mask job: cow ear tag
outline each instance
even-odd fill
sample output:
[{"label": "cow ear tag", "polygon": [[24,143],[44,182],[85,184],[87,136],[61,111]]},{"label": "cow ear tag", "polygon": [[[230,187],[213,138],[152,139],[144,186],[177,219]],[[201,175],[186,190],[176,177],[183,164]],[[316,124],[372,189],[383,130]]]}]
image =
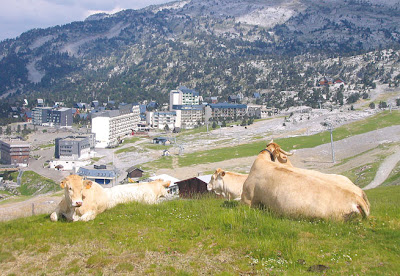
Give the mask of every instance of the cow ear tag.
[{"label": "cow ear tag", "polygon": [[85,187],[86,189],[90,189],[92,185],[92,181],[88,180],[86,180],[84,181]]},{"label": "cow ear tag", "polygon": [[60,186],[63,190],[65,187],[66,181],[64,180],[60,182]]}]

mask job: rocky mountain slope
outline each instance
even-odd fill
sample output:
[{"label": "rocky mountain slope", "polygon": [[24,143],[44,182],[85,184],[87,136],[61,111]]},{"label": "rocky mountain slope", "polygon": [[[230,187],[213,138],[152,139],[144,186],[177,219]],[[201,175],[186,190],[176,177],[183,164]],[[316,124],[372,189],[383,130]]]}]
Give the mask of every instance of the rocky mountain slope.
[{"label": "rocky mountain slope", "polygon": [[[271,104],[288,105],[279,92],[292,89],[303,95],[311,93],[316,81],[323,76],[344,77],[354,85],[367,86],[378,80],[384,83],[395,83],[399,66],[400,20],[399,1],[313,0],[274,0],[270,1],[250,0],[187,0],[136,10],[125,10],[112,15],[100,14],[89,17],[85,21],[44,29],[36,29],[23,33],[19,38],[6,40],[0,43],[0,96],[11,102],[29,98],[44,97],[50,101],[62,101],[69,103],[96,99],[106,101],[109,96],[112,100],[129,102],[150,99],[166,102],[168,91],[182,84],[198,90],[203,95],[218,95],[223,99],[231,94],[240,93],[250,95],[254,92],[273,91],[278,99]],[[346,66],[355,58],[357,63]]]}]

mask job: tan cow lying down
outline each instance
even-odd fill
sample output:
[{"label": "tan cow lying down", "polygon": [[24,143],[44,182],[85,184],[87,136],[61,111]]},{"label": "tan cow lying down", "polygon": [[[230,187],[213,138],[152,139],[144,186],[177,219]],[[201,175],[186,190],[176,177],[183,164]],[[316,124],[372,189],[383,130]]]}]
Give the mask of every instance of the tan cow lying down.
[{"label": "tan cow lying down", "polygon": [[207,186],[207,190],[209,191],[213,190],[217,195],[221,195],[225,198],[229,200],[240,200],[242,192],[243,184],[247,178],[248,174],[241,174],[233,172],[225,171],[219,168],[218,168],[212,176],[210,181]]},{"label": "tan cow lying down", "polygon": [[[357,186],[348,178],[342,175],[334,174],[325,174],[318,171],[312,170],[304,170],[303,173],[309,174],[321,179],[325,180],[325,182],[321,182],[331,185],[334,184],[339,188],[348,190],[354,193],[363,198],[366,203],[368,215],[370,211],[370,204],[368,199],[365,193],[361,188]],[[288,153],[282,150],[279,145],[275,143],[271,139],[271,141],[266,147],[265,151],[270,153],[270,160],[284,164],[288,166],[293,167],[290,161],[287,157],[294,154]],[[299,169],[300,171],[303,169]]]},{"label": "tan cow lying down", "polygon": [[170,182],[158,180],[152,182],[146,183],[123,185],[117,186],[110,188],[103,188],[98,184],[89,180],[84,180],[80,175],[70,175],[63,180],[60,185],[64,190],[64,197],[55,210],[50,216],[51,221],[57,221],[61,216],[65,216],[68,221],[86,221],[93,220],[99,214],[121,203],[136,201],[147,203],[155,203],[159,197],[166,196],[167,192],[165,188],[169,186]]},{"label": "tan cow lying down", "polygon": [[345,219],[350,215],[355,214],[360,214],[364,217],[369,216],[369,209],[367,204],[363,197],[334,183],[338,180],[330,181],[328,177],[323,177],[307,170],[287,166],[271,160],[271,151],[267,148],[260,153],[253,164],[248,177],[243,186],[243,190],[241,199],[243,203],[247,204],[253,207],[260,205],[267,207],[280,214],[290,216],[302,216],[314,218],[331,218],[340,220]]}]

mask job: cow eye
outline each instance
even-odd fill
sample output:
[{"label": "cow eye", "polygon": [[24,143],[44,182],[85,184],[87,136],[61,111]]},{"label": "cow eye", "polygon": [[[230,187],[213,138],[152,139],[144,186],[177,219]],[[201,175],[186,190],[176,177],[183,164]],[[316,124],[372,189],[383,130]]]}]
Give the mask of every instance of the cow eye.
[{"label": "cow eye", "polygon": [[69,187],[69,190],[72,190],[72,187]]}]

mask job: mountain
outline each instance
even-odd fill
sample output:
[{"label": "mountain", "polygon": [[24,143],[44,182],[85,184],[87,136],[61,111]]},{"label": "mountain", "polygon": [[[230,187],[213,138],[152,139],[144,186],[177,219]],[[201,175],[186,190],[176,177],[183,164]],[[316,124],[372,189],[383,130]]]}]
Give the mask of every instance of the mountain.
[{"label": "mountain", "polygon": [[[399,1],[313,0],[189,0],[148,7],[140,10],[125,10],[115,14],[99,14],[90,16],[84,21],[43,29],[33,29],[16,38],[0,42],[0,95],[9,102],[20,101],[24,98],[44,97],[50,101],[61,101],[67,102],[95,100],[106,101],[108,97],[116,101],[132,102],[152,99],[167,103],[169,90],[183,84],[205,95],[217,95],[224,99],[230,94],[241,93],[248,96],[255,92],[266,91],[296,90],[303,95],[323,76],[340,77],[352,82],[367,85],[379,78],[386,83],[395,79],[400,45],[400,18]],[[353,63],[357,55],[360,62]],[[387,65],[379,65],[381,60]]]}]

